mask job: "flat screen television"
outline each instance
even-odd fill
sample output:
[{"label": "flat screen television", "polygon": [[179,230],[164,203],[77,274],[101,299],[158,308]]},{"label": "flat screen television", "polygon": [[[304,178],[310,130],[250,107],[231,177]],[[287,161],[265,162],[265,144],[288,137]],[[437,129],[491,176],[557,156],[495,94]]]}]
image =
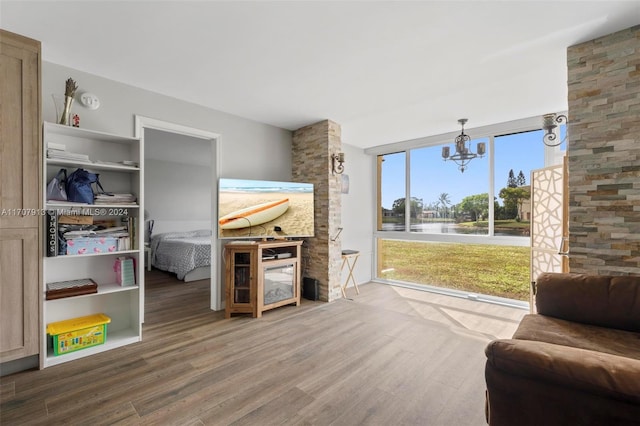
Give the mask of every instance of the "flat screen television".
[{"label": "flat screen television", "polygon": [[218,236],[223,239],[314,237],[314,188],[312,183],[302,183],[220,178],[219,183],[218,200]]}]

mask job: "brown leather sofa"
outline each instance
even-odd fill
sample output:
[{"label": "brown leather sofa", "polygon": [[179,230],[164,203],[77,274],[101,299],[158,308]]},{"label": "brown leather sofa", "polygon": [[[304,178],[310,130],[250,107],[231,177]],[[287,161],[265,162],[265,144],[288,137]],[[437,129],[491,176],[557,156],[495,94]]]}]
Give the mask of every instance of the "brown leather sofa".
[{"label": "brown leather sofa", "polygon": [[591,276],[576,274],[544,273],[536,281],[536,299],[537,314],[525,315],[512,339],[493,340],[486,348],[486,407],[487,421],[491,426],[614,425],[640,425],[640,277],[620,276]]}]

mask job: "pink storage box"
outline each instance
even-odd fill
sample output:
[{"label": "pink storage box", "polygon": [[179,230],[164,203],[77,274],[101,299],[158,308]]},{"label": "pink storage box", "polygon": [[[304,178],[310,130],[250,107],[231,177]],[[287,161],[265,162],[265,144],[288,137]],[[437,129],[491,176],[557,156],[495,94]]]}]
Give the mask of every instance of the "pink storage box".
[{"label": "pink storage box", "polygon": [[66,241],[67,245],[67,255],[76,255],[91,254],[108,253],[117,251],[117,239],[112,237],[82,237],[80,238],[70,239]]}]

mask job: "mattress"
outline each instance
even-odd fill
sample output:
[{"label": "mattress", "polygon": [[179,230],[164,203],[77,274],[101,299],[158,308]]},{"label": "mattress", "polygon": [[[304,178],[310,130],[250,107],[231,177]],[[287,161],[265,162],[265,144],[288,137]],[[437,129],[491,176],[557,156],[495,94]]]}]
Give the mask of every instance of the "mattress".
[{"label": "mattress", "polygon": [[157,268],[166,271],[175,273],[178,279],[183,280],[186,274],[197,268],[211,266],[211,230],[198,230],[196,231],[163,233],[153,236],[150,244],[152,255],[152,265]]}]

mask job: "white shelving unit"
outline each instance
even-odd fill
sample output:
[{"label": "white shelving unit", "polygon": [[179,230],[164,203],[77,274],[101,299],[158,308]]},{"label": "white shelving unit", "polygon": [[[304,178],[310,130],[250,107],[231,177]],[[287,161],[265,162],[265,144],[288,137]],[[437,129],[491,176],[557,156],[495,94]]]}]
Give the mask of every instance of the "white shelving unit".
[{"label": "white shelving unit", "polygon": [[[44,187],[54,177],[61,168],[66,168],[68,175],[79,167],[98,174],[101,183],[106,192],[121,193],[132,193],[138,197],[137,204],[99,204],[93,205],[43,200],[46,211],[90,211],[96,220],[114,219],[119,220],[126,217],[137,217],[137,234],[134,242],[132,237],[133,250],[76,255],[61,255],[49,257],[43,252],[41,363],[42,368],[74,360],[133,343],[141,340],[145,259],[143,239],[143,213],[142,192],[143,172],[141,167],[119,164],[124,161],[143,163],[142,147],[139,139],[49,123],[45,123],[43,135],[45,157],[43,164]],[[104,344],[61,355],[54,356],[51,340],[45,331],[48,323],[104,312],[111,320],[107,327],[107,338]],[[91,277],[98,285],[98,293],[51,300],[46,300],[46,283]],[[117,284],[113,266],[118,256],[126,256],[135,258],[136,285],[123,287]],[[90,161],[75,161],[45,158],[49,141],[66,146],[66,151],[88,155]]]}]

